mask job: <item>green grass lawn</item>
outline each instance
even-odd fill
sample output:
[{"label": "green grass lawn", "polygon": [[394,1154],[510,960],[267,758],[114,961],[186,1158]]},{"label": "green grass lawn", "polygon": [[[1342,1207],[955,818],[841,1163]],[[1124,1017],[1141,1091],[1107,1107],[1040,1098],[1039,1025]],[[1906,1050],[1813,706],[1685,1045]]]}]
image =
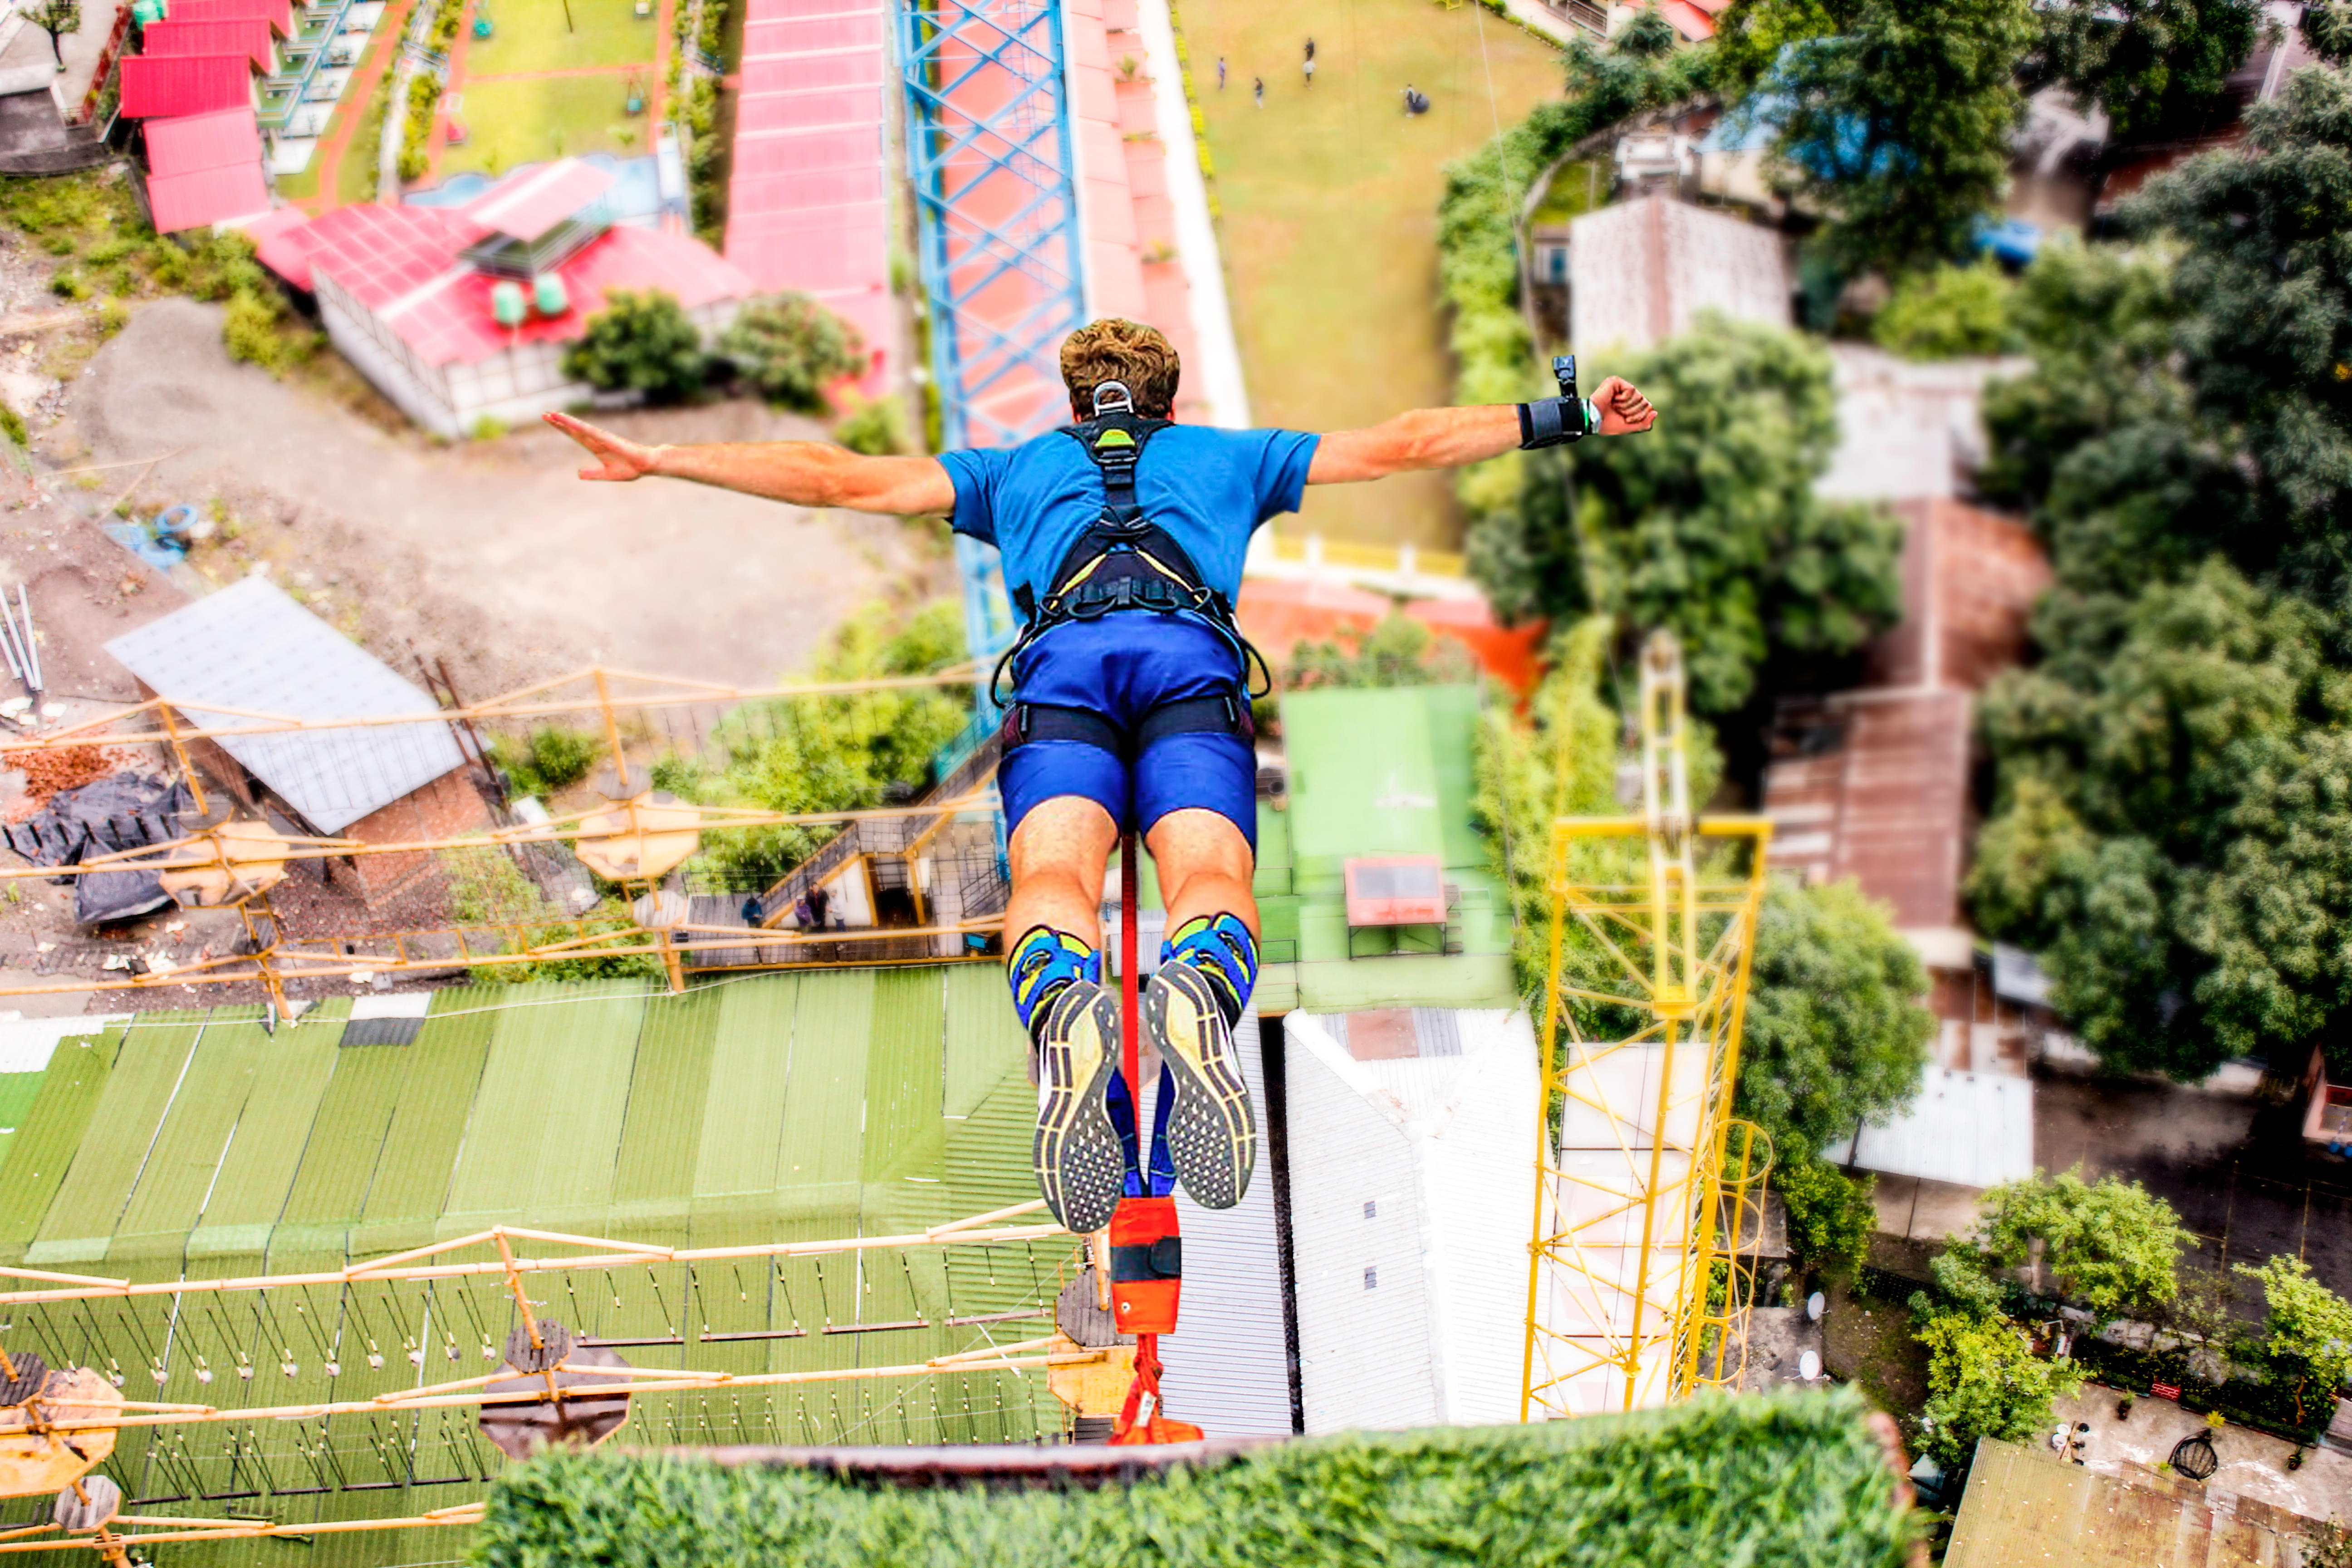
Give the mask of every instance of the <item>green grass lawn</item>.
[{"label": "green grass lawn", "polygon": [[[1374,423],[1402,409],[1450,402],[1453,369],[1436,302],[1435,211],[1444,163],[1469,152],[1562,86],[1556,47],[1471,4],[1450,10],[1427,0],[1184,0],[1180,13],[1215,170],[1211,190],[1223,205],[1222,244],[1255,423],[1328,430]],[[1311,491],[1301,516],[1280,526],[1342,538],[1456,549],[1462,531],[1446,475],[1428,474]],[[1433,100],[1429,113],[1408,120],[1402,95],[1408,81]],[[1318,72],[1311,90],[1302,86],[1302,44],[1316,38]],[[1253,107],[1252,76],[1265,78],[1265,107]],[[1216,89],[1215,63],[1221,54],[1228,63],[1228,87]]]},{"label": "green grass lawn", "polygon": [[493,37],[470,42],[465,66],[468,77],[642,63],[650,68],[655,51],[659,12],[641,21],[635,16],[631,0],[570,0],[571,26],[567,28],[563,0],[487,0],[483,8],[494,23]]},{"label": "green grass lawn", "polygon": [[[440,169],[444,176],[467,171],[499,174],[521,164],[600,151],[627,156],[645,153],[653,126],[649,117],[625,115],[625,77],[614,74],[492,82],[471,80],[463,89],[459,114],[471,134],[467,144],[446,148]],[[648,66],[646,87],[652,86]]]}]

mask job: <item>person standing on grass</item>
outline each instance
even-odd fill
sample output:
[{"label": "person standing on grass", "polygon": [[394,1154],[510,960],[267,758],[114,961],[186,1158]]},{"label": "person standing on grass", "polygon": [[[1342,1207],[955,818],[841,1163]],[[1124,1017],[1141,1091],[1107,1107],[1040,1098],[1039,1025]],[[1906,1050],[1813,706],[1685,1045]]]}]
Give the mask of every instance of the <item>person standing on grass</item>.
[{"label": "person standing on grass", "polygon": [[1311,51],[1303,62],[1303,71],[1306,88],[1311,89],[1316,70],[1316,61]]},{"label": "person standing on grass", "polygon": [[[1080,1235],[1108,1226],[1133,1173],[1151,1196],[1181,1184],[1203,1207],[1231,1208],[1249,1187],[1259,1135],[1233,1030],[1244,1016],[1259,969],[1258,911],[1252,894],[1257,819],[1249,650],[1233,619],[1245,552],[1255,529],[1299,507],[1307,486],[1360,482],[1651,427],[1656,412],[1634,387],[1612,375],[1590,398],[1406,411],[1378,426],[1325,435],[1278,429],[1233,430],[1175,421],[1180,357],[1158,330],[1109,318],[1071,332],[1058,356],[1074,424],[1008,447],[919,457],[865,457],[821,441],[646,447],[558,413],[544,418],[588,451],[583,479],[680,479],[792,503],[908,517],[947,516],[954,531],[998,548],[1006,588],[1025,624],[998,668],[1012,678],[999,770],[1013,887],[1003,919],[1012,1004],[1027,1035],[1039,1100],[1032,1166],[1055,1219]],[[1153,857],[1167,913],[1159,968],[1144,982],[1140,1021],[1163,1066],[1150,1161],[1141,1160],[1141,1126],[1118,1068],[1119,1003],[1103,975],[1099,906],[1111,850],[1131,830]]]},{"label": "person standing on grass", "polygon": [[1223,90],[1226,85],[1227,68],[1225,58],[1220,56],[1216,62],[1217,87],[1220,91]]},{"label": "person standing on grass", "polygon": [[1262,109],[1265,96],[1265,86],[1262,77],[1253,77],[1254,97],[1255,107]]}]

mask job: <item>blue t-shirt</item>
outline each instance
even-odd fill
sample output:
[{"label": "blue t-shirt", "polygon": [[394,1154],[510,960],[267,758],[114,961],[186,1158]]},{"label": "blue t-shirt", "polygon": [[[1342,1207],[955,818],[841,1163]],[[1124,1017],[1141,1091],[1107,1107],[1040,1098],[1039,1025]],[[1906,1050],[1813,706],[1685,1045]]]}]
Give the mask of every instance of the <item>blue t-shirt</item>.
[{"label": "blue t-shirt", "polygon": [[[1135,494],[1146,518],[1166,529],[1191,557],[1207,585],[1237,599],[1248,541],[1256,527],[1277,514],[1297,510],[1319,437],[1314,434],[1272,429],[1237,430],[1179,424],[1150,436],[1139,464]],[[1100,516],[1107,500],[1100,472],[1076,439],[1058,429],[1013,447],[953,451],[940,455],[955,488],[952,530],[999,548],[1008,589],[1027,585],[1041,598],[1053,574],[1085,529]]]}]

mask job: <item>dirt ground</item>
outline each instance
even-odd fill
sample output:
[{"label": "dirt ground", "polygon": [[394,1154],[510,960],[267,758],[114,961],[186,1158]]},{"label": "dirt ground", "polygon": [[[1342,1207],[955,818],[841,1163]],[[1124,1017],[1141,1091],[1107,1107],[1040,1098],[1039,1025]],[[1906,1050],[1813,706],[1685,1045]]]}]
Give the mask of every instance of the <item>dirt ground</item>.
[{"label": "dirt ground", "polygon": [[[951,589],[952,569],[933,529],[844,513],[822,513],[666,481],[591,486],[575,479],[576,448],[538,425],[491,441],[443,446],[365,416],[366,397],[328,395],[314,380],[277,381],[225,355],[217,307],[173,298],[146,305],[70,384],[60,421],[36,435],[36,448],[54,468],[131,462],[51,487],[90,525],[118,503],[142,514],[184,500],[215,510],[222,531],[195,563],[217,582],[263,569],[398,668],[414,670],[414,657],[444,658],[470,701],[594,662],[695,679],[751,686],[797,668],[845,615],[877,598],[911,603]],[[740,401],[696,408],[614,414],[609,423],[637,437],[670,441],[821,437],[814,423]],[[119,579],[98,574],[87,588],[102,598]]]}]

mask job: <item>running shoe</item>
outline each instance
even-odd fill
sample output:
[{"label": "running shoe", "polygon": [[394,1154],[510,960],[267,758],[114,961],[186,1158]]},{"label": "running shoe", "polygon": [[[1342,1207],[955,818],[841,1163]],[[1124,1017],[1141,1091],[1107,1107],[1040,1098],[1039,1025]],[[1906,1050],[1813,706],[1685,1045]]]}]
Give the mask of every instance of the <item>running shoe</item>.
[{"label": "running shoe", "polygon": [[1163,1060],[1160,1092],[1173,1097],[1166,1120],[1167,1150],[1178,1179],[1187,1194],[1204,1208],[1220,1209],[1234,1207],[1246,1192],[1254,1167],[1258,1134],[1232,1029],[1213,982],[1190,963],[1163,963],[1146,982],[1141,1011],[1147,1028]]},{"label": "running shoe", "polygon": [[1123,1146],[1108,1112],[1107,1090],[1118,1069],[1118,1019],[1117,1000],[1097,984],[1074,980],[1050,1002],[1035,1044],[1039,1107],[1033,1160],[1040,1191],[1056,1219],[1074,1234],[1090,1234],[1107,1227],[1124,1191],[1126,1163]]}]

